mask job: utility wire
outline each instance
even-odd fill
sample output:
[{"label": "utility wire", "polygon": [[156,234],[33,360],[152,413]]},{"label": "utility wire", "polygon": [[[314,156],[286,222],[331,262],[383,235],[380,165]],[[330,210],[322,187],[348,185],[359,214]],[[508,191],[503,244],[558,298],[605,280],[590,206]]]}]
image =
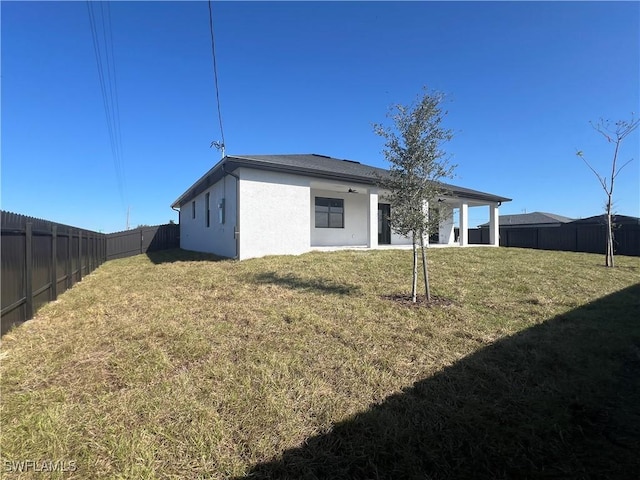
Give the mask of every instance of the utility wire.
[{"label": "utility wire", "polygon": [[[124,174],[122,160],[122,145],[120,123],[118,94],[113,41],[113,34],[111,22],[110,3],[102,1],[101,5],[103,32],[107,64],[108,81],[110,98],[111,118],[113,119],[115,143],[121,170]],[[106,3],[107,15],[104,12],[104,6]],[[107,18],[107,22],[105,26],[105,18]],[[109,33],[109,37],[107,37],[107,30]]]},{"label": "utility wire", "polygon": [[[126,206],[126,187],[122,156],[122,145],[120,129],[119,107],[117,89],[117,84],[115,78],[115,64],[113,50],[113,40],[111,24],[110,8],[107,2],[107,16],[104,11],[104,2],[100,2],[102,30],[102,35],[104,43],[104,63],[96,19],[96,14],[93,9],[93,2],[86,0],[95,56],[107,127],[118,189],[123,208]],[[109,19],[105,24],[105,17]],[[109,37],[106,36],[109,29]],[[106,76],[105,73],[105,66],[106,62]]]},{"label": "utility wire", "polygon": [[216,93],[217,109],[221,135],[222,140],[221,144],[217,142],[213,142],[212,145],[217,144],[216,146],[220,145],[222,152],[223,158],[225,154],[225,142],[222,119],[220,103],[219,92],[216,57],[215,50],[214,31],[213,27],[212,10],[212,1],[210,0],[208,1],[209,15],[209,21],[211,41],[215,87]]}]

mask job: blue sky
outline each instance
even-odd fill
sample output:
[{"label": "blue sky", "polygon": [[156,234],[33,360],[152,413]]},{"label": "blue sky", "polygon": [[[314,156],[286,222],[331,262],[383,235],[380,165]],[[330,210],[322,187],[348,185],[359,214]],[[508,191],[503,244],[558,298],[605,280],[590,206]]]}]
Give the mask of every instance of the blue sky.
[{"label": "blue sky", "polygon": [[[371,123],[384,121],[387,108],[394,103],[411,103],[424,85],[448,94],[446,126],[454,130],[456,138],[445,147],[458,167],[451,183],[513,198],[501,207],[501,214],[543,211],[574,217],[592,216],[603,212],[604,195],[591,171],[574,155],[577,148],[602,172],[607,172],[613,150],[589,125],[589,120],[628,118],[640,106],[640,5],[636,2],[521,2],[419,2],[397,3],[369,2],[213,2],[221,106],[228,154],[318,153],[384,167],[382,140],[373,133]],[[119,182],[108,133],[86,2],[1,2],[2,159],[2,209],[106,232],[124,230],[129,206],[131,225],[165,223],[178,217],[168,206],[221,157],[209,144],[220,137],[215,100],[207,2],[109,2],[108,9],[94,5],[95,16],[110,11],[118,106],[121,146]],[[621,160],[634,159],[617,181],[615,196],[617,213],[640,216],[640,138],[637,131],[623,146]],[[470,210],[471,225],[484,222],[489,213],[484,209]],[[109,45],[98,28],[102,48]]]}]

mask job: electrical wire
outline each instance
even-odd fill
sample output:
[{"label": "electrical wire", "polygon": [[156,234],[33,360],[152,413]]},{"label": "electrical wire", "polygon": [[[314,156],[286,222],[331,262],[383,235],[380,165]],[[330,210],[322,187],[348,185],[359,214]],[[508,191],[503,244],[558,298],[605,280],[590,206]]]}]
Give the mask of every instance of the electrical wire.
[{"label": "electrical wire", "polygon": [[[103,50],[100,41],[96,19],[96,13],[93,8],[93,2],[86,0],[95,57],[96,61],[103,104],[113,161],[118,190],[123,208],[126,208],[127,195],[123,161],[119,108],[115,64],[113,49],[113,37],[109,2],[100,2],[100,9],[102,28],[102,36],[104,44],[104,63],[103,59]],[[104,3],[106,3],[107,14],[105,16]]]},{"label": "electrical wire", "polygon": [[[210,0],[208,2],[209,14],[209,24],[210,28],[211,44],[213,61],[214,79],[215,85],[217,106],[218,118],[219,122],[222,141],[221,143],[222,155],[225,156],[225,141],[223,127],[219,94],[218,78],[217,71],[217,66],[215,50],[215,45],[213,24],[212,13],[212,1]],[[218,142],[213,142],[214,144]]]}]

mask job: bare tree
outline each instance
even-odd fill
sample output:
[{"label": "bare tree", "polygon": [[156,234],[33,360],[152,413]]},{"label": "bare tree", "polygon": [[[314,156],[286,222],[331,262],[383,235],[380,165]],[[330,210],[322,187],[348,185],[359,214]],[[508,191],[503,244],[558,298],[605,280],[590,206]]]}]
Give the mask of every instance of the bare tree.
[{"label": "bare tree", "polygon": [[607,228],[605,262],[606,267],[614,267],[613,225],[612,220],[612,210],[613,202],[614,182],[624,167],[628,165],[633,160],[631,159],[618,167],[618,157],[622,141],[636,129],[640,123],[640,119],[635,119],[633,113],[630,120],[619,120],[612,126],[610,122],[602,119],[597,123],[590,122],[591,126],[606,139],[608,143],[614,143],[614,149],[611,168],[611,174],[608,180],[606,176],[599,174],[596,170],[586,159],[582,151],[577,151],[576,155],[580,157],[597,178],[607,197],[606,206],[606,214]]},{"label": "bare tree", "polygon": [[391,120],[393,126],[374,125],[374,132],[386,140],[383,153],[390,164],[390,174],[379,179],[379,186],[388,191],[388,198],[391,204],[390,226],[394,232],[412,239],[413,255],[412,301],[416,303],[417,297],[418,255],[417,246],[421,247],[426,300],[431,301],[427,261],[424,238],[438,227],[438,215],[429,215],[427,207],[437,205],[439,197],[446,193],[439,180],[453,175],[454,165],[450,164],[446,154],[441,145],[452,138],[452,131],[441,127],[442,118],[447,113],[442,111],[441,104],[445,96],[438,92],[431,92],[425,89],[424,94],[418,97],[414,103],[408,106],[398,104],[391,107],[387,115]]}]

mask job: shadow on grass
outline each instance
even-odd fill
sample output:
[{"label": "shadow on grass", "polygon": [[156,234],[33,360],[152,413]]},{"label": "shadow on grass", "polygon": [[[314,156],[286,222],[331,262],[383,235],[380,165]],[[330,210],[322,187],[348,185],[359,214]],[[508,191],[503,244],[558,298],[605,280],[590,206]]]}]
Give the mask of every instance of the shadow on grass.
[{"label": "shadow on grass", "polygon": [[329,432],[308,439],[301,447],[289,450],[275,460],[254,466],[245,478],[337,479],[548,478],[638,478],[640,468],[640,283],[603,298],[498,342],[463,359],[436,375],[417,382],[411,387],[333,427]]},{"label": "shadow on grass", "polygon": [[185,250],[178,248],[174,248],[172,249],[167,249],[155,251],[150,251],[146,253],[147,257],[155,264],[179,262],[206,261],[213,262],[228,260],[228,259],[211,254]]},{"label": "shadow on grass", "polygon": [[356,285],[345,285],[339,284],[331,280],[318,278],[310,279],[304,279],[294,275],[282,275],[272,271],[259,274],[254,276],[252,280],[256,283],[265,284],[274,284],[297,290],[315,291],[321,293],[344,295],[348,295],[357,292],[360,287]]}]

